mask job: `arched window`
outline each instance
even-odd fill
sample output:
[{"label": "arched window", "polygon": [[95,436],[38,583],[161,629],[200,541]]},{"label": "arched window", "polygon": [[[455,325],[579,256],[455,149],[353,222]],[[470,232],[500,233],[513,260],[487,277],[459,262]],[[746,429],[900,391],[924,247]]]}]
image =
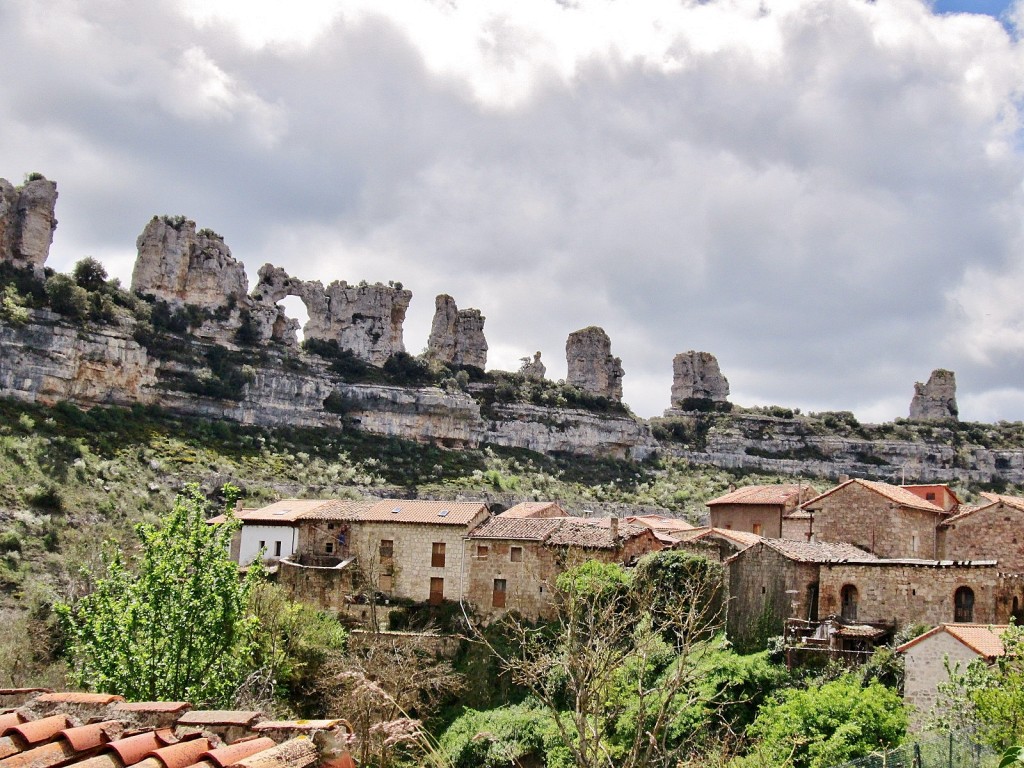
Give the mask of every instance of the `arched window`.
[{"label": "arched window", "polygon": [[858,591],[856,587],[851,584],[846,584],[841,591],[841,618],[848,620],[857,620]]},{"label": "arched window", "polygon": [[973,622],[974,597],[974,592],[970,587],[962,586],[955,591],[954,598],[954,622]]}]

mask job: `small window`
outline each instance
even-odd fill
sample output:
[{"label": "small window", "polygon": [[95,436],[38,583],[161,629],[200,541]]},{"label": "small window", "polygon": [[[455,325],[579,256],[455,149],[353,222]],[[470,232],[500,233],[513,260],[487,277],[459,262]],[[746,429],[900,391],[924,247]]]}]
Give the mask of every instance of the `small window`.
[{"label": "small window", "polygon": [[762,535],[762,525],[759,521],[752,524],[752,532],[756,535]]},{"label": "small window", "polygon": [[336,527],[337,526],[333,523],[328,523],[327,528],[329,530],[334,530]]},{"label": "small window", "polygon": [[731,523],[727,523],[724,525],[724,529],[729,530],[733,529],[732,528],[732,524]]},{"label": "small window", "polygon": [[434,542],[432,546],[431,567],[440,568],[445,567],[445,542]]},{"label": "small window", "polygon": [[394,544],[393,540],[382,539],[380,542],[379,555],[381,559],[391,559],[393,556],[393,550]]},{"label": "small window", "polygon": [[259,540],[259,549],[261,550],[265,550],[266,548],[266,541],[261,540],[260,542]]},{"label": "small window", "polygon": [[478,545],[476,555],[477,559],[487,559],[489,555],[489,545]]},{"label": "small window", "polygon": [[936,498],[936,494],[933,492],[926,492],[925,497],[926,501],[934,501]]},{"label": "small window", "polygon": [[429,601],[431,605],[438,605],[443,601],[444,585],[444,578],[430,578],[430,586]]},{"label": "small window", "polygon": [[493,607],[504,608],[506,604],[506,579],[495,579],[493,583],[492,604]]},{"label": "small window", "polygon": [[919,538],[916,532],[912,534],[911,548],[913,553],[917,553],[919,550]]},{"label": "small window", "polygon": [[523,551],[522,547],[518,546],[512,546],[510,549],[510,562],[522,562],[523,556]]},{"label": "small window", "polygon": [[325,552],[328,554],[332,554],[334,551],[334,543],[332,542],[326,542],[325,547]]},{"label": "small window", "polygon": [[961,623],[968,623],[973,621],[973,610],[975,597],[972,588],[965,586],[961,586],[956,591],[954,595],[954,622]]},{"label": "small window", "polygon": [[390,574],[381,574],[378,578],[378,590],[385,593],[390,593],[393,588],[393,576]]},{"label": "small window", "polygon": [[276,557],[280,557],[282,553],[282,541],[275,541],[274,553]]}]

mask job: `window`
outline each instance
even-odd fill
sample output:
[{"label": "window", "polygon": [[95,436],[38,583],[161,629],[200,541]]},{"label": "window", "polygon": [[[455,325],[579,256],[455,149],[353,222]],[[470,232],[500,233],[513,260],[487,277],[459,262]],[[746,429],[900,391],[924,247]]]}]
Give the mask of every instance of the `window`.
[{"label": "window", "polygon": [[432,544],[431,567],[440,568],[445,567],[445,543],[441,542],[435,542]]},{"label": "window", "polygon": [[261,540],[260,542],[259,540],[259,549],[261,550],[265,550],[266,548],[266,541]]},{"label": "window", "polygon": [[325,547],[325,553],[330,554],[334,552],[334,543],[332,542],[326,542]]},{"label": "window", "polygon": [[390,593],[393,588],[393,576],[390,574],[381,574],[378,578],[378,590],[385,593]]},{"label": "window", "polygon": [[510,549],[510,562],[522,562],[523,556],[523,551],[522,547],[518,546],[512,546]]},{"label": "window", "polygon": [[925,497],[926,501],[934,501],[936,498],[936,494],[933,492],[926,492]]},{"label": "window", "polygon": [[489,555],[489,545],[478,545],[476,555],[477,559],[487,559]]},{"label": "window", "polygon": [[444,578],[436,578],[432,577],[430,580],[430,586],[429,601],[431,605],[439,605],[443,600],[444,582]]},{"label": "window", "polygon": [[504,608],[506,604],[506,579],[495,579],[493,583],[492,604],[493,607]]},{"label": "window", "polygon": [[841,618],[849,620],[857,620],[858,598],[858,593],[857,588],[853,585],[848,584],[843,587],[841,591]]},{"label": "window", "polygon": [[961,586],[956,591],[954,595],[954,622],[973,622],[974,594],[972,588],[965,586]]},{"label": "window", "polygon": [[762,535],[762,525],[759,521],[752,524],[752,532],[756,535]]},{"label": "window", "polygon": [[912,552],[917,553],[919,549],[919,538],[916,532],[912,534],[912,542],[911,540],[912,548]]},{"label": "window", "polygon": [[280,557],[282,553],[282,541],[275,541],[275,545],[274,550],[275,557]]},{"label": "window", "polygon": [[393,556],[393,550],[394,544],[393,540],[382,539],[380,542],[379,555],[381,559],[391,559]]}]

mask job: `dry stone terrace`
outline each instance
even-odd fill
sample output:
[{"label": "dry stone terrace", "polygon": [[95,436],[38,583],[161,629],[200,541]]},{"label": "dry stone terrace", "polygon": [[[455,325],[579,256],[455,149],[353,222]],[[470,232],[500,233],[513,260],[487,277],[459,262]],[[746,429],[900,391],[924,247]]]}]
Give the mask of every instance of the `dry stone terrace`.
[{"label": "dry stone terrace", "polygon": [[69,766],[80,768],[172,768],[356,768],[350,752],[352,728],[341,718],[293,721],[270,720],[257,711],[199,709],[186,702],[126,702],[121,696],[102,693],[54,692],[43,689],[0,689],[0,764],[5,768],[55,768]]}]

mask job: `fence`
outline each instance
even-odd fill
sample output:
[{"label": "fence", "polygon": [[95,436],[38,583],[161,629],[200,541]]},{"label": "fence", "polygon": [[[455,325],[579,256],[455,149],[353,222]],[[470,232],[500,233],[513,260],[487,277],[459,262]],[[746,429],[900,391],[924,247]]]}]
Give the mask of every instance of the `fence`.
[{"label": "fence", "polygon": [[902,745],[890,751],[872,754],[834,767],[832,768],[997,768],[1001,756],[993,750],[978,744],[960,734],[951,733],[947,735],[935,734]]}]

